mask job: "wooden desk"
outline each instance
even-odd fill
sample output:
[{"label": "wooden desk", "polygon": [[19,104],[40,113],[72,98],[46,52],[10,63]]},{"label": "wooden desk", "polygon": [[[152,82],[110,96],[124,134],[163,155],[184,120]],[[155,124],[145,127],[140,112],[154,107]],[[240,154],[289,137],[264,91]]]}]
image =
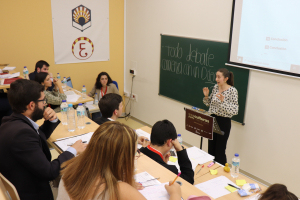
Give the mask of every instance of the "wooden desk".
[{"label": "wooden desk", "polygon": [[[214,178],[216,178],[220,176],[224,176],[226,177],[233,182],[236,183],[236,180],[242,180],[242,179],[246,180],[247,183],[257,183],[257,182],[250,178],[241,174],[239,174],[238,178],[235,179],[231,177],[230,173],[225,172],[223,169],[223,167],[219,167],[218,170],[218,174],[216,175],[212,175],[209,173],[195,179],[195,181],[194,185],[205,182]],[[245,197],[240,197],[237,192],[234,192],[229,194],[218,198],[218,200],[241,200],[245,198]],[[261,187],[262,191],[264,191],[268,188],[267,187],[259,183],[257,184]],[[249,197],[251,196],[247,196],[246,198]],[[254,194],[250,195],[253,196]],[[214,164],[217,165],[219,164]]]},{"label": "wooden desk", "polygon": [[66,102],[69,104],[78,105],[80,103],[84,103],[95,100],[93,98],[88,96],[87,94],[87,97],[84,99],[82,98],[82,93],[77,90],[74,89],[68,86],[65,87],[66,91],[72,91],[78,95],[80,95],[81,97],[75,102]]},{"label": "wooden desk", "polygon": [[[10,84],[5,84],[7,85],[0,85],[0,89],[5,89],[10,88]],[[9,74],[16,73],[16,71],[9,71]],[[23,75],[22,77],[20,72],[20,76],[18,77],[23,78]],[[0,67],[0,69],[3,69],[5,67]],[[0,80],[1,80],[1,79],[0,78]]]}]

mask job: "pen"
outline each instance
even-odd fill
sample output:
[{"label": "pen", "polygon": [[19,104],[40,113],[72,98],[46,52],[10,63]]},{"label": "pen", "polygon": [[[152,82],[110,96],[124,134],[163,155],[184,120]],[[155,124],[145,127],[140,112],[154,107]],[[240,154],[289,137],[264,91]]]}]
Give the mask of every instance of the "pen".
[{"label": "pen", "polygon": [[197,171],[196,176],[201,170],[204,166],[203,164],[202,166],[198,172]]},{"label": "pen", "polygon": [[230,186],[240,190],[240,188],[235,186],[231,184],[227,184]]},{"label": "pen", "polygon": [[215,164],[215,161],[212,161],[207,167],[209,168]]},{"label": "pen", "polygon": [[179,172],[177,176],[176,176],[174,180],[170,185],[171,187],[172,183],[173,185],[176,180],[181,174],[181,172]]},{"label": "pen", "polygon": [[[75,143],[71,143],[66,146],[71,146]],[[87,143],[87,141],[83,141],[82,143]]]},{"label": "pen", "polygon": [[145,139],[146,141],[150,141],[151,140]]}]

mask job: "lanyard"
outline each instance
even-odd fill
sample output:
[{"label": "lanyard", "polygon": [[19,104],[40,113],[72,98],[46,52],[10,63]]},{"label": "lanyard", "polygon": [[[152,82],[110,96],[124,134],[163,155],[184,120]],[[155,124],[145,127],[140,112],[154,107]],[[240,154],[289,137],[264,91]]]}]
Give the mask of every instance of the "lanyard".
[{"label": "lanyard", "polygon": [[106,85],[106,89],[104,94],[103,95],[102,86],[101,89],[101,97],[103,97],[107,92],[107,87]]},{"label": "lanyard", "polygon": [[159,155],[162,159],[164,162],[164,159],[162,153],[157,150],[153,148],[149,145],[146,147],[151,151]]}]

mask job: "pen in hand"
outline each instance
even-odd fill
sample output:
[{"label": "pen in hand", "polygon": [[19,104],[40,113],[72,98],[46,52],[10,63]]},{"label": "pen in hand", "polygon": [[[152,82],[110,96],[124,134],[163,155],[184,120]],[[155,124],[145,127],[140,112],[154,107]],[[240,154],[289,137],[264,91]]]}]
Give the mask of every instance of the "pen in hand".
[{"label": "pen in hand", "polygon": [[181,172],[179,172],[177,176],[176,176],[174,180],[170,185],[171,187],[172,183],[173,185],[176,180],[181,174]]}]

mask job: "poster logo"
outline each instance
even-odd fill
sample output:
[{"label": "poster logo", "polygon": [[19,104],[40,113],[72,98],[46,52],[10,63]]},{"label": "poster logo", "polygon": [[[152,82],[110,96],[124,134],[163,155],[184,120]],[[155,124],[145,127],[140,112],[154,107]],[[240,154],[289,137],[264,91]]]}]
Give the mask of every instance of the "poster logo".
[{"label": "poster logo", "polygon": [[89,38],[85,37],[79,37],[73,42],[72,47],[72,52],[75,57],[80,60],[85,60],[91,57],[94,51],[94,45],[92,41]]},{"label": "poster logo", "polygon": [[77,29],[81,31],[82,32],[88,28],[91,27],[91,10],[86,7],[82,5],[79,5],[79,6],[73,9],[72,12],[72,26]]}]

